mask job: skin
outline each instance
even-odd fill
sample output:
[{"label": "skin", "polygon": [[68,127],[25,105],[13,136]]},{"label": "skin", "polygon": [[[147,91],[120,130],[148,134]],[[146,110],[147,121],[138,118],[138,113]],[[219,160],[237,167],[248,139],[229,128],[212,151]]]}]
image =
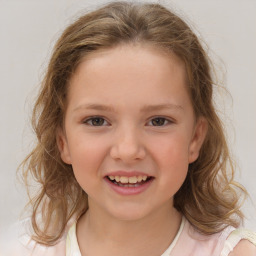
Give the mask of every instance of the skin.
[{"label": "skin", "polygon": [[[79,220],[77,224],[77,233],[78,241],[82,255],[134,255],[160,255],[165,251],[176,235],[181,221],[181,216],[173,206],[173,196],[181,186],[187,174],[189,164],[196,160],[207,131],[207,121],[201,117],[196,119],[186,86],[185,79],[185,68],[183,62],[175,55],[167,55],[149,46],[133,45],[124,45],[114,48],[94,53],[84,59],[78,67],[70,82],[64,129],[59,131],[57,139],[62,159],[65,163],[72,165],[75,176],[80,185],[88,195],[89,210]],[[117,170],[137,170],[154,177],[153,181],[147,189],[138,195],[121,195],[112,190],[104,178],[108,172]],[[93,126],[91,116],[100,116],[100,126]],[[169,104],[167,108],[151,108],[147,106]],[[155,121],[157,117],[165,118],[159,123]],[[94,108],[88,108],[88,104],[94,104]],[[102,106],[112,107],[104,110]],[[102,105],[96,109],[95,104]]]},{"label": "skin", "polygon": [[229,256],[255,256],[256,254],[256,246],[254,245],[250,242],[246,240],[241,240],[234,249],[233,252],[230,253]]}]

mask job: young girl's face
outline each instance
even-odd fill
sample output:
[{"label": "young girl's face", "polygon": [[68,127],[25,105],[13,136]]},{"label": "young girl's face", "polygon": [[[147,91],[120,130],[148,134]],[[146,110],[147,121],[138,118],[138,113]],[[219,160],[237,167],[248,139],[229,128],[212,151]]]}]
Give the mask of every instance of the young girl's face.
[{"label": "young girl's face", "polygon": [[179,190],[187,174],[189,164],[197,159],[200,147],[203,141],[206,130],[206,122],[201,118],[196,122],[191,102],[185,85],[185,68],[183,62],[174,55],[165,55],[161,52],[149,46],[124,45],[111,49],[96,52],[87,57],[78,67],[70,82],[65,120],[65,127],[58,137],[60,151],[63,161],[72,165],[75,176],[80,185],[88,195],[89,209],[98,209],[102,212],[119,219],[133,220],[142,218],[166,207],[172,207],[174,194]]}]

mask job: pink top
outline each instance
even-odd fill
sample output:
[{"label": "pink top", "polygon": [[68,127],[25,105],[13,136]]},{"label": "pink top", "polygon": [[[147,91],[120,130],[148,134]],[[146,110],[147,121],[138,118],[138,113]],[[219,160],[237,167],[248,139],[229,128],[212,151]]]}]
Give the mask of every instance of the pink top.
[{"label": "pink top", "polygon": [[[227,228],[224,232],[218,233],[214,235],[208,236],[202,235],[197,232],[183,216],[179,230],[174,239],[170,245],[167,249],[161,256],[179,256],[183,255],[190,256],[220,256],[225,243],[226,239],[230,233],[235,228]],[[67,236],[66,247],[66,256],[82,256],[77,242],[76,231],[76,224],[74,223],[70,229]]]},{"label": "pink top", "polygon": [[[198,233],[184,217],[183,218],[178,233],[173,241],[167,249],[161,256],[227,256],[241,239],[247,239],[256,245],[256,233],[242,229],[236,229],[229,227],[222,232],[208,236]],[[22,235],[19,239],[19,244],[11,245],[12,249],[12,252],[9,251],[2,255],[7,256],[46,256],[82,256],[77,242],[76,231],[76,223],[74,223],[56,246],[49,247],[38,245],[33,241],[31,241],[28,235]]]},{"label": "pink top", "polygon": [[[171,251],[162,255],[165,256],[177,256],[181,255],[192,256],[220,256],[226,240],[229,235],[234,229],[230,227],[226,229],[222,232],[209,236],[203,235],[197,232],[190,224],[187,220],[185,220],[184,227],[176,243]],[[170,247],[166,250],[168,251]]]}]

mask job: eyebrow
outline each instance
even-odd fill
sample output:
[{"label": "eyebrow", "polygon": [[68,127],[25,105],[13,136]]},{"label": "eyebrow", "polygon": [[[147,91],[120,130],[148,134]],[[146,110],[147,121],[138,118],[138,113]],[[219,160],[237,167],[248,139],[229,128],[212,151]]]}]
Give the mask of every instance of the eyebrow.
[{"label": "eyebrow", "polygon": [[150,105],[144,106],[141,110],[141,112],[147,112],[166,109],[171,109],[184,110],[182,106],[180,105],[172,104],[168,103],[170,104],[164,104],[154,105]]},{"label": "eyebrow", "polygon": [[[160,110],[169,109],[184,110],[184,108],[180,105],[173,104],[167,103],[167,104],[149,105],[143,106],[141,110],[141,112],[159,111]],[[92,103],[90,104],[84,104],[80,105],[74,109],[74,111],[81,110],[81,109],[96,110],[104,111],[109,112],[117,112],[117,111],[114,107],[110,105],[105,105]]]}]

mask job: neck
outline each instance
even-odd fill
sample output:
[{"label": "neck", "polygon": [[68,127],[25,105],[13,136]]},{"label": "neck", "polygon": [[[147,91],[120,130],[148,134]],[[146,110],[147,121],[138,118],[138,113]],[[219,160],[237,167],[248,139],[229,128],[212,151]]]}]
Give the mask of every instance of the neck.
[{"label": "neck", "polygon": [[78,241],[82,255],[109,255],[130,255],[134,256],[139,255],[161,255],[166,250],[173,240],[178,231],[181,221],[181,216],[172,205],[166,205],[141,219],[135,220],[121,220],[114,218],[106,213],[100,211],[94,207],[90,207],[86,214],[79,219],[77,226],[77,233]]}]

